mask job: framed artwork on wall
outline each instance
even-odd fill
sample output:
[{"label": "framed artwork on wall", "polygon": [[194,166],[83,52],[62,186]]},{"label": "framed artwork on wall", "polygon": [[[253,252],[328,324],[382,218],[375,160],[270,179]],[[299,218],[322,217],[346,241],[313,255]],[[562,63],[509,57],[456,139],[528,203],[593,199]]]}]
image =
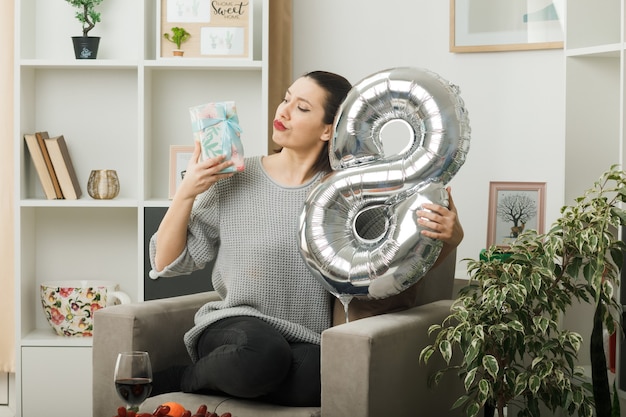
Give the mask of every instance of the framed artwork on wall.
[{"label": "framed artwork on wall", "polygon": [[187,166],[192,156],[194,150],[194,146],[180,145],[172,145],[170,148],[169,173],[169,199],[172,199],[182,180],[185,174]]},{"label": "framed artwork on wall", "polygon": [[563,25],[564,7],[564,0],[450,0],[450,52],[477,52],[510,51],[548,49],[558,49],[563,48],[564,35]]},{"label": "framed artwork on wall", "polygon": [[487,234],[487,248],[494,246],[505,249],[525,230],[535,230],[540,234],[544,233],[545,200],[546,182],[490,182],[489,197],[488,229]]},{"label": "framed artwork on wall", "polygon": [[177,46],[163,38],[165,33],[169,34],[172,38],[173,28],[183,28],[192,36],[180,46],[185,51],[183,56],[191,58],[239,58],[252,59],[253,15],[253,2],[229,1],[173,0],[157,0],[157,47],[156,54],[157,58],[171,58]]}]

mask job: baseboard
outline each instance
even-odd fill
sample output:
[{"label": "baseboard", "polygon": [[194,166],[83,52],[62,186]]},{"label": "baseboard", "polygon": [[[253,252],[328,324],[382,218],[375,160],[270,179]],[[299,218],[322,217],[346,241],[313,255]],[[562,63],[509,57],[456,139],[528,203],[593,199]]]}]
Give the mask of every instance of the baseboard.
[{"label": "baseboard", "polygon": [[16,411],[8,406],[0,406],[0,417],[14,417],[16,416],[15,412]]},{"label": "baseboard", "polygon": [[1,385],[3,390],[2,399],[2,403],[0,406],[0,417],[16,417],[15,404],[15,374],[13,373],[11,374],[2,374],[3,380]]}]

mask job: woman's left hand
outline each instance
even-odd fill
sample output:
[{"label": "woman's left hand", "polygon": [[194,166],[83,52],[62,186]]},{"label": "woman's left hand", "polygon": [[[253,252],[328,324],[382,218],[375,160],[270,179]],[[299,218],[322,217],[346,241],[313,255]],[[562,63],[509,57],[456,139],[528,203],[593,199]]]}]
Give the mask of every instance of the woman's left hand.
[{"label": "woman's left hand", "polygon": [[449,199],[449,208],[436,204],[427,203],[423,204],[424,210],[416,211],[418,224],[427,228],[421,231],[422,235],[443,241],[445,245],[449,245],[453,248],[459,245],[464,236],[464,231],[458,217],[457,209],[452,198],[450,187],[446,187]]}]

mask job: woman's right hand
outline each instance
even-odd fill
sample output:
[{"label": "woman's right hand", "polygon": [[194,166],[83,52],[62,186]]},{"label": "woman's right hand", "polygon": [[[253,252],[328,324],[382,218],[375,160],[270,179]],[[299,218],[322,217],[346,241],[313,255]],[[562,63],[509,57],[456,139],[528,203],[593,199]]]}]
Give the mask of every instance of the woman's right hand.
[{"label": "woman's right hand", "polygon": [[218,181],[225,178],[231,177],[235,173],[220,173],[220,171],[233,165],[233,161],[225,161],[224,155],[200,161],[201,151],[200,143],[195,140],[194,151],[187,167],[183,180],[182,180],[176,193],[178,198],[189,199],[195,199],[195,197],[208,189]]}]

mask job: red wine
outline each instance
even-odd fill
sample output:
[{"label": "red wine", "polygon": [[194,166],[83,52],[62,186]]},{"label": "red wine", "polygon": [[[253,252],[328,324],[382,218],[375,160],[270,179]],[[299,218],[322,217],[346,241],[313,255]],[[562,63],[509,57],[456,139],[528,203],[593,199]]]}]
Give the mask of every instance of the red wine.
[{"label": "red wine", "polygon": [[115,381],[116,390],[122,399],[130,405],[140,405],[149,395],[152,389],[151,379],[145,378],[130,378],[128,379],[119,379]]}]

